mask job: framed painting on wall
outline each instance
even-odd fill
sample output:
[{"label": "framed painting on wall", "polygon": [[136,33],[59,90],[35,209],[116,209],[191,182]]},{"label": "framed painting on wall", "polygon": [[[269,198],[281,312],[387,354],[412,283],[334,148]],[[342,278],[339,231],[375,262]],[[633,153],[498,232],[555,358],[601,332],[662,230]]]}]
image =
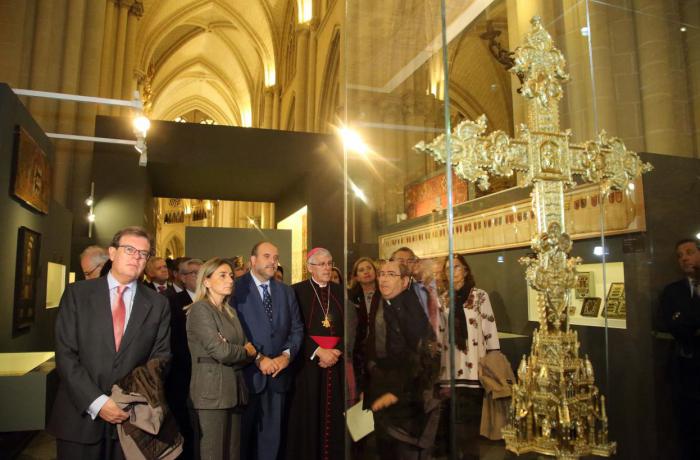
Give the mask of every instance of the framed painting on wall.
[{"label": "framed painting on wall", "polygon": [[12,194],[20,201],[40,213],[48,214],[50,197],[51,181],[51,172],[48,157],[38,144],[24,128],[18,126],[16,134],[15,153],[13,168]]},{"label": "framed painting on wall", "polygon": [[20,227],[18,233],[17,257],[16,261],[14,307],[13,310],[13,330],[16,331],[30,327],[33,323],[35,318],[36,290],[39,274],[39,258],[41,238],[40,234],[26,227]]}]

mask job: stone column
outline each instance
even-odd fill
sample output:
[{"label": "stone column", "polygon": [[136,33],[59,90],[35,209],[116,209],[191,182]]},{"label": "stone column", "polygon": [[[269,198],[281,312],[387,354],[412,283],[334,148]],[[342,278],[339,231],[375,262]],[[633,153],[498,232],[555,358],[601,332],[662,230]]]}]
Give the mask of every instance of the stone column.
[{"label": "stone column", "polygon": [[273,129],[273,109],[274,87],[265,87],[263,91],[264,91],[264,107],[263,120],[262,127],[268,129]]},{"label": "stone column", "polygon": [[[79,85],[83,36],[83,25],[86,0],[69,0],[65,28],[65,42],[63,46],[62,61],[62,70],[60,91],[69,94],[75,94],[79,92]],[[72,174],[73,166],[73,159],[76,142],[72,141],[56,141],[53,179],[56,185],[54,189],[56,200],[70,208],[73,180]],[[58,105],[57,132],[64,134],[75,134],[76,116],[78,103],[69,101],[60,101]]]},{"label": "stone column", "polygon": [[[700,157],[700,49],[697,45],[700,41],[700,31],[695,27],[687,27],[683,37],[688,76],[689,100],[691,101],[692,125],[694,137],[694,155],[696,158]],[[700,4],[696,2],[683,2],[681,5],[681,19],[684,23],[697,24],[700,19]]]},{"label": "stone column", "polygon": [[[104,37],[101,55],[101,72],[99,90],[99,96],[104,97],[111,97],[112,79],[114,75],[116,22],[116,17],[118,13],[119,0],[109,0],[106,4],[105,16],[103,28],[104,32]],[[106,115],[111,113],[110,107],[102,105],[98,109],[99,115]]]},{"label": "stone column", "polygon": [[[127,25],[129,18],[129,8],[131,7],[121,0],[117,9],[117,18],[116,40],[115,47],[113,76],[111,93],[109,97],[116,98],[121,98],[126,46],[127,34]],[[113,106],[110,112],[113,116],[118,116],[121,111],[120,107]]]},{"label": "stone column", "polygon": [[316,111],[316,107],[315,103],[316,99],[316,81],[317,71],[316,67],[317,59],[317,35],[318,21],[315,17],[311,22],[309,26],[310,31],[309,35],[308,62],[307,92],[306,107],[306,122],[305,126],[307,131],[314,131],[314,124]]},{"label": "stone column", "polygon": [[273,88],[274,88],[272,103],[272,129],[280,129],[280,85],[276,84]]},{"label": "stone column", "polygon": [[294,116],[295,131],[302,131],[306,130],[306,114],[308,65],[309,37],[309,24],[298,24],[296,32],[296,74],[294,79],[294,83],[296,90],[295,95]]},{"label": "stone column", "polygon": [[687,85],[678,85],[679,79],[677,75],[679,71],[675,54],[681,51],[679,25],[666,20],[673,5],[667,0],[634,0],[633,5],[636,11],[635,20],[642,94],[642,104],[646,149],[650,152],[688,156],[692,155],[692,145],[689,137],[684,129],[688,120],[687,103],[682,100],[681,93]]},{"label": "stone column", "polygon": [[[136,37],[140,20],[144,12],[144,8],[141,1],[137,0],[128,8],[127,28],[122,81],[121,99],[132,99],[136,86],[135,64],[136,56]],[[128,116],[130,111],[123,107],[122,115]]]}]

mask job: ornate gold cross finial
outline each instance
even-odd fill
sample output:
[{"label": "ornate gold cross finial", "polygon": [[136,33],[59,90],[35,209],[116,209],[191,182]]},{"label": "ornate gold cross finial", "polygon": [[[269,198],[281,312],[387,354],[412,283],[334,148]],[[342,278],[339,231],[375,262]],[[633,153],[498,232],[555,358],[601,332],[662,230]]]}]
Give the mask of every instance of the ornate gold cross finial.
[{"label": "ornate gold cross finial", "polygon": [[[475,121],[465,120],[456,126],[451,135],[452,165],[456,174],[463,179],[476,182],[482,190],[488,188],[489,174],[507,176],[521,172],[524,185],[533,186],[532,197],[539,232],[531,240],[536,256],[522,259],[529,285],[538,292],[539,330],[535,331],[530,357],[524,357],[518,370],[519,384],[514,385],[512,410],[509,424],[503,431],[507,449],[517,453],[536,452],[569,459],[591,454],[608,456],[615,452],[616,444],[607,440],[607,419],[603,397],[595,386],[593,369],[589,360],[578,357],[579,344],[576,332],[569,330],[567,321],[569,293],[574,286],[576,266],[581,260],[569,257],[572,244],[565,228],[563,190],[579,181],[599,184],[603,193],[624,188],[653,167],[641,161],[636,153],[626,149],[624,142],[603,132],[596,139],[580,144],[571,144],[569,130],[561,131],[559,125],[559,102],[563,95],[562,84],[568,81],[564,56],[554,45],[540,18],[533,17],[531,31],[526,35],[524,44],[515,50],[515,64],[509,71],[525,76],[519,92],[527,100],[527,124],[518,127],[515,139],[501,130],[486,134],[487,120],[483,115]],[[421,142],[413,148],[444,163],[446,159],[445,134],[428,143]]]}]

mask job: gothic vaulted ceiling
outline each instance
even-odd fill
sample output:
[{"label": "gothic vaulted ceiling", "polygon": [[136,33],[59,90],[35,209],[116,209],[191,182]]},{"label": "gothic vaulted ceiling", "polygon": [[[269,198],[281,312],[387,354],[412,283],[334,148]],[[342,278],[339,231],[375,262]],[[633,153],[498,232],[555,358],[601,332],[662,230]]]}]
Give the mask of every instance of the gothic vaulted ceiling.
[{"label": "gothic vaulted ceiling", "polygon": [[279,40],[286,12],[290,5],[289,0],[144,0],[144,11],[136,42],[137,69],[149,76],[151,86],[153,118],[171,120],[194,111],[203,112],[218,124],[250,126],[252,110],[264,84],[274,83]]}]

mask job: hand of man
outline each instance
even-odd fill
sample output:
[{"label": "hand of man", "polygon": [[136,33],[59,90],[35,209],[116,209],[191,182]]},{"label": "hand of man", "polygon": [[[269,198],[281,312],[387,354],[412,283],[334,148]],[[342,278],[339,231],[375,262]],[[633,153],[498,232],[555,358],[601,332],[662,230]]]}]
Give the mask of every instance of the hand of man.
[{"label": "hand of man", "polygon": [[390,393],[385,393],[385,394],[376,399],[372,404],[371,409],[373,412],[377,412],[390,406],[398,402],[398,398],[394,394]]},{"label": "hand of man", "polygon": [[319,366],[323,368],[331,367],[336,364],[339,358],[342,354],[341,350],[333,349],[329,349],[317,348],[316,355],[319,359]]},{"label": "hand of man", "polygon": [[247,355],[250,357],[253,357],[257,355],[257,351],[255,347],[252,343],[248,342],[244,345]]},{"label": "hand of man", "polygon": [[264,375],[271,375],[278,370],[278,364],[272,359],[268,357],[262,357],[258,362],[258,367]]},{"label": "hand of man", "polygon": [[116,424],[121,423],[125,421],[129,418],[129,414],[120,409],[118,405],[110,398],[105,403],[100,410],[98,414],[100,418],[112,424]]},{"label": "hand of man", "polygon": [[277,364],[278,368],[272,375],[273,378],[277,376],[281,371],[288,367],[290,361],[289,358],[286,353],[282,353],[282,354],[274,358],[273,361]]}]

